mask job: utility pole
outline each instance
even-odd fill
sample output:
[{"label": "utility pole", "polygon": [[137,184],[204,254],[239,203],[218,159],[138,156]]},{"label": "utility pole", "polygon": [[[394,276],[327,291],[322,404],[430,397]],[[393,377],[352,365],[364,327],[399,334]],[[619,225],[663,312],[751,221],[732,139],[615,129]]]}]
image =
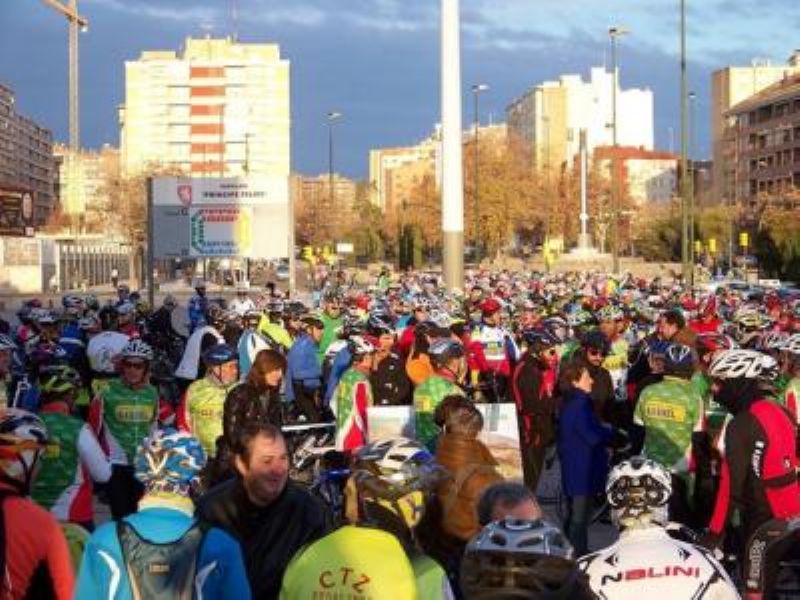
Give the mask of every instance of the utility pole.
[{"label": "utility pole", "polygon": [[[330,210],[329,215],[335,214],[335,208],[334,204],[335,200],[334,177],[334,149],[333,128],[334,122],[342,117],[341,112],[332,111],[327,114],[329,139],[328,149],[329,159],[329,196]],[[319,213],[316,216],[316,226],[319,231],[320,223]]]},{"label": "utility pole", "polygon": [[88,20],[78,13],[77,0],[69,0],[68,4],[55,0],[42,0],[45,4],[54,9],[68,19],[68,46],[69,90],[68,103],[69,125],[69,152],[67,169],[69,176],[69,184],[67,188],[67,205],[70,211],[74,211],[77,205],[76,196],[78,192],[76,178],[80,145],[79,108],[79,54],[78,41],[79,29],[85,32],[88,27]]}]

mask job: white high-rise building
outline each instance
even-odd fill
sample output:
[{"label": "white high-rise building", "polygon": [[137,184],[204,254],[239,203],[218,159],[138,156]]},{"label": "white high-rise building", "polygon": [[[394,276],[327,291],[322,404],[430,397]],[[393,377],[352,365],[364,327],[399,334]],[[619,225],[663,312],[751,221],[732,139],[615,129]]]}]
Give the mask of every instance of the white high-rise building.
[{"label": "white high-rise building", "polygon": [[194,176],[230,177],[251,174],[290,176],[290,61],[281,58],[278,44],[242,44],[231,39],[188,38],[181,54],[171,51],[144,51],[138,60],[126,62],[125,103],[120,109],[121,139],[121,165],[124,174],[140,173],[152,169],[164,169]]},{"label": "white high-rise building", "polygon": [[[583,81],[580,75],[569,74],[561,76],[558,81],[547,81],[530,89],[507,108],[508,129],[533,146],[536,165],[558,168],[563,164],[571,165],[578,154],[581,128],[587,131],[587,146],[590,152],[597,146],[609,146],[613,144],[613,73],[601,67],[591,68],[589,81]],[[617,145],[652,150],[654,142],[654,97],[650,89],[617,90]]]}]

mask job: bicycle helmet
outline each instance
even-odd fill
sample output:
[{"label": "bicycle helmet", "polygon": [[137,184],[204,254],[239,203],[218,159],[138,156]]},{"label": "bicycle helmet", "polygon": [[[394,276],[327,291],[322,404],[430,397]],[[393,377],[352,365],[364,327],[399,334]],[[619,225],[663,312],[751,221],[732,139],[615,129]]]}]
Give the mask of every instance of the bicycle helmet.
[{"label": "bicycle helmet", "polygon": [[570,329],[569,325],[565,319],[559,316],[547,318],[542,324],[542,327],[558,340],[559,344],[566,342],[570,334]]},{"label": "bicycle helmet", "polygon": [[446,312],[440,309],[432,309],[429,314],[428,321],[432,322],[439,328],[445,330],[451,327],[453,322],[451,316]]},{"label": "bicycle helmet", "polygon": [[382,335],[393,334],[394,330],[390,319],[387,314],[379,313],[374,313],[367,319],[366,329],[368,333],[379,338]]},{"label": "bicycle helmet", "polygon": [[82,385],[82,381],[78,371],[67,365],[49,365],[42,368],[39,375],[40,387],[41,392],[47,394],[61,394],[73,390],[79,389]]},{"label": "bicycle helmet", "polygon": [[746,379],[754,379],[762,381],[772,381],[778,376],[778,365],[773,357],[753,350],[739,349],[721,351],[714,356],[709,368],[709,376],[714,379],[724,380],[741,378]]},{"label": "bicycle helmet", "polygon": [[353,480],[357,489],[361,515],[369,522],[386,525],[399,519],[403,526],[410,529],[418,524],[424,511],[426,493],[433,489],[442,479],[443,473],[428,450],[417,441],[404,438],[396,438],[369,443],[356,452],[353,470]]},{"label": "bicycle helmet", "polygon": [[508,518],[504,520],[488,524],[466,547],[460,571],[460,584],[465,596],[473,600],[483,600],[503,598],[514,598],[565,599],[574,598],[581,575],[579,569],[572,559],[573,549],[563,534],[558,528],[543,520],[528,521]]},{"label": "bicycle helmet", "polygon": [[795,333],[790,336],[786,341],[782,349],[788,353],[796,356],[800,356],[800,333]]},{"label": "bicycle helmet", "polygon": [[673,343],[668,345],[664,353],[664,370],[667,375],[671,375],[688,378],[694,373],[695,357],[691,348],[681,344]]},{"label": "bicycle helmet", "polygon": [[594,330],[587,333],[582,340],[582,346],[587,349],[599,350],[603,355],[608,355],[611,349],[611,345],[607,336],[598,330]]},{"label": "bicycle helmet", "polygon": [[561,343],[557,337],[545,329],[530,329],[523,331],[523,336],[524,340],[533,353],[538,353],[548,348],[551,348],[560,344]]},{"label": "bicycle helmet", "polygon": [[768,353],[782,351],[790,336],[789,333],[780,331],[772,331],[770,332],[765,332],[761,337],[758,344],[760,351]]},{"label": "bicycle helmet", "polygon": [[729,336],[723,334],[713,333],[704,333],[698,335],[696,345],[699,354],[704,355],[708,353],[712,353],[723,350],[728,350],[736,348],[737,346],[733,339]]},{"label": "bicycle helmet", "polygon": [[116,308],[117,314],[121,317],[131,317],[135,312],[135,307],[134,303],[126,301],[119,304]]},{"label": "bicycle helmet", "polygon": [[308,329],[324,329],[325,326],[323,320],[318,316],[314,314],[308,314],[300,318],[300,321],[303,326]]},{"label": "bicycle helmet", "polygon": [[177,494],[188,497],[191,487],[206,463],[206,455],[199,441],[188,433],[169,428],[157,430],[138,447],[134,462],[135,477],[143,483],[149,492]]},{"label": "bicycle helmet", "polygon": [[17,347],[11,337],[5,334],[0,334],[0,351],[16,351]]},{"label": "bicycle helmet", "polygon": [[121,359],[139,359],[147,362],[151,362],[155,356],[150,345],[139,339],[131,339],[128,343],[121,351],[119,355]]},{"label": "bicycle helmet", "polygon": [[209,366],[217,366],[234,361],[238,360],[238,355],[236,351],[227,344],[223,343],[219,343],[209,348],[203,353],[202,358],[205,364]]},{"label": "bicycle helmet", "polygon": [[53,312],[46,309],[34,309],[31,314],[34,319],[38,325],[43,326],[49,325],[53,325],[57,324],[58,320],[56,316]]},{"label": "bicycle helmet", "polygon": [[85,305],[84,299],[78,295],[72,294],[67,294],[62,297],[62,305],[65,309],[68,308],[76,308],[83,309]]},{"label": "bicycle helmet", "polygon": [[48,445],[48,434],[45,424],[37,415],[21,409],[8,407],[0,409],[0,480],[12,486],[22,495],[28,495],[38,461]]},{"label": "bicycle helmet", "polygon": [[428,350],[428,354],[435,367],[442,368],[446,366],[450,360],[463,357],[465,354],[464,348],[462,344],[450,338],[438,339],[431,343]]},{"label": "bicycle helmet", "polygon": [[663,526],[668,522],[668,504],[672,491],[672,478],[668,470],[655,461],[641,456],[636,456],[622,462],[613,468],[609,474],[606,485],[606,494],[614,520],[619,527],[646,527],[653,523]]},{"label": "bicycle helmet", "polygon": [[84,301],[86,309],[90,310],[95,311],[99,310],[100,306],[99,301],[94,294],[87,294]]},{"label": "bicycle helmet", "polygon": [[364,336],[354,335],[349,338],[349,345],[351,353],[355,359],[356,358],[377,352],[376,346],[371,340]]},{"label": "bicycle helmet", "polygon": [[610,321],[616,321],[624,319],[625,315],[623,311],[619,306],[612,304],[608,304],[597,311],[597,319],[599,322]]},{"label": "bicycle helmet", "polygon": [[494,298],[488,298],[480,304],[480,310],[484,316],[488,316],[493,314],[499,311],[502,307],[499,301]]}]

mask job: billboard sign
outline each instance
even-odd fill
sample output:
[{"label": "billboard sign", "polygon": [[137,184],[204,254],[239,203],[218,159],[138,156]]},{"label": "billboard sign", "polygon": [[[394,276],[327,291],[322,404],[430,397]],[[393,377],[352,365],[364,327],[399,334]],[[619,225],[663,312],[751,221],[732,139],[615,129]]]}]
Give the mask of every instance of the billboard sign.
[{"label": "billboard sign", "polygon": [[31,237],[35,234],[35,211],[34,192],[18,188],[0,186],[0,236]]},{"label": "billboard sign", "polygon": [[154,256],[159,258],[245,257],[252,258],[283,258],[288,256],[289,216],[288,177],[258,175],[244,178],[196,178],[162,177],[152,179],[151,191]]}]

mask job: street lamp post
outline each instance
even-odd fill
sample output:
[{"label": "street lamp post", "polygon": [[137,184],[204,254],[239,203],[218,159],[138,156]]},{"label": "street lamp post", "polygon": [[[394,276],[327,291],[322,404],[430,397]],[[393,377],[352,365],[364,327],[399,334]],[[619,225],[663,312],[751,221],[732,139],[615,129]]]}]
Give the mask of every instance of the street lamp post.
[{"label": "street lamp post", "polygon": [[480,242],[480,219],[479,214],[480,210],[479,197],[479,147],[478,143],[479,129],[479,97],[480,93],[489,90],[489,86],[485,84],[474,84],[472,89],[474,100],[474,216],[475,238],[475,250],[479,263],[482,257],[482,252],[478,253],[478,249]]},{"label": "street lamp post", "polygon": [[696,175],[696,158],[694,155],[696,151],[695,145],[696,127],[695,111],[696,105],[696,95],[694,91],[688,92],[688,100],[690,104],[689,119],[689,132],[691,160],[687,160],[689,181],[689,197],[688,201],[689,207],[689,256],[691,267],[689,274],[690,280],[690,284],[694,286],[694,268],[696,259],[695,248],[695,190],[694,179]]},{"label": "street lamp post", "polygon": [[686,0],[680,0],[680,74],[681,126],[681,183],[682,231],[681,242],[682,274],[684,283],[690,282],[692,278],[691,273],[693,269],[690,260],[689,237],[689,212],[688,143],[688,98],[686,40]]},{"label": "street lamp post", "polygon": [[617,98],[619,83],[617,60],[617,39],[629,32],[625,27],[613,26],[608,30],[611,44],[612,72],[612,140],[613,154],[610,162],[612,171],[611,176],[613,215],[613,265],[612,269],[614,273],[619,273],[619,232],[620,204],[617,176],[617,170],[615,165],[618,141]]},{"label": "street lamp post", "polygon": [[[328,148],[329,168],[328,172],[329,178],[329,203],[332,212],[334,208],[335,197],[334,180],[334,147],[333,126],[335,122],[343,116],[341,112],[332,111],[327,114],[329,141]],[[319,213],[317,213],[315,221],[316,228],[319,232],[320,222]]]}]

